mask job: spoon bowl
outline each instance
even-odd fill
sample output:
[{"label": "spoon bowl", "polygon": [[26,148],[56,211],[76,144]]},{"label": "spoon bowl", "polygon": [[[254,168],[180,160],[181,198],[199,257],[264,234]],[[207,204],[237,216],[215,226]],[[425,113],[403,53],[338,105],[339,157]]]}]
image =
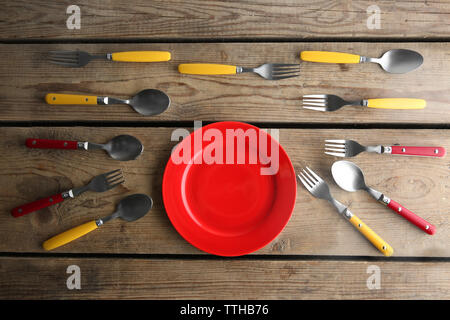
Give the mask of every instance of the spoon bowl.
[{"label": "spoon bowl", "polygon": [[143,115],[148,116],[157,115],[165,111],[170,105],[170,99],[168,95],[163,92],[159,90],[153,89],[147,89],[141,91],[129,100],[128,103],[135,111]]},{"label": "spoon bowl", "polygon": [[141,142],[136,138],[132,136],[128,135],[120,135],[115,137],[105,144],[104,143],[103,148],[113,159],[121,161],[127,161],[136,159],[143,151],[143,146]]},{"label": "spoon bowl", "polygon": [[395,49],[387,51],[383,54],[381,58],[377,59],[371,59],[375,62],[379,63],[382,68],[386,71],[392,73],[400,74],[409,72],[419,67],[423,62],[423,56],[416,52],[411,50],[403,49]]},{"label": "spoon bowl", "polygon": [[152,208],[153,203],[152,199],[148,196],[144,194],[133,194],[122,199],[119,203],[116,212],[120,218],[126,221],[131,222],[136,220],[146,215],[148,211]]},{"label": "spoon bowl", "polygon": [[362,171],[358,166],[353,163],[349,161],[338,161],[333,164],[331,168],[333,177],[337,184],[343,189],[350,192],[354,192],[359,190],[363,190],[367,189]]}]

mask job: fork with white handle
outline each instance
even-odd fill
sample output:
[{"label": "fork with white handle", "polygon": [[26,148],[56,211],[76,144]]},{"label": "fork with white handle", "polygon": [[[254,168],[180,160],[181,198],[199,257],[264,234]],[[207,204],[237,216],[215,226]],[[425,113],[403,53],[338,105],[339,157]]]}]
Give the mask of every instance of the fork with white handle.
[{"label": "fork with white handle", "polygon": [[326,94],[316,94],[312,95],[303,95],[303,108],[318,111],[335,111],[347,105],[381,109],[422,109],[426,107],[426,101],[422,99],[402,98],[365,99],[354,101],[348,101],[341,98],[339,96]]},{"label": "fork with white handle", "polygon": [[327,183],[314,172],[310,168],[306,167],[307,170],[302,169],[298,177],[307,190],[315,197],[329,201],[341,215],[342,215],[363,235],[381,252],[386,256],[391,256],[394,250],[391,246],[366,225],[344,205],[333,198],[329,190]]},{"label": "fork with white handle", "polygon": [[374,146],[364,146],[353,140],[325,140],[325,154],[338,157],[353,157],[362,152],[369,152],[381,154],[406,155],[413,156],[443,157],[446,155],[446,149],[442,147],[424,146],[401,146],[397,145],[387,146],[378,145]]}]

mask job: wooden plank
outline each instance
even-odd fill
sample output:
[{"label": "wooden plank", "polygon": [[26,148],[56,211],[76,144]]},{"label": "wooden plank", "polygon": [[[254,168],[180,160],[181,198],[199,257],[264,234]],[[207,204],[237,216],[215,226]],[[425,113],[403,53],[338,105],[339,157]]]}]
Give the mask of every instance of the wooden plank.
[{"label": "wooden plank", "polygon": [[[94,128],[90,127],[46,128],[41,127],[19,128],[0,128],[0,149],[5,151],[0,154],[0,252],[42,252],[41,243],[49,237],[84,222],[107,215],[114,210],[115,204],[126,195],[138,192],[153,196],[155,206],[146,217],[134,223],[115,221],[71,244],[60,248],[58,252],[91,253],[196,254],[201,252],[189,244],[175,231],[165,213],[161,195],[161,187],[164,167],[176,142],[171,141],[172,128]],[[352,160],[364,170],[368,183],[436,225],[437,233],[433,236],[427,235],[372,199],[365,192],[349,193],[339,189],[332,181],[330,167],[336,159],[323,154],[323,140],[345,138],[353,139],[365,144],[393,144],[442,146],[450,151],[450,130],[345,130],[345,136],[343,130],[281,129],[280,142],[290,156],[295,168],[308,164],[328,181],[333,194],[394,247],[396,256],[450,257],[449,238],[449,158],[437,159],[414,157],[398,157],[386,155],[362,154]],[[256,253],[261,254],[345,255],[380,256],[379,252],[374,248],[324,201],[313,198],[299,185],[296,205],[291,219],[284,231],[271,243]],[[23,144],[27,137],[65,139],[82,141],[105,142],[118,134],[132,134],[139,138],[145,146],[145,151],[138,160],[127,162],[115,162],[102,152],[36,150],[26,148]],[[94,175],[121,167],[127,182],[123,185],[103,194],[87,193],[77,198],[42,211],[19,218],[12,218],[9,213],[11,209],[24,203],[87,183]]]},{"label": "wooden plank", "polygon": [[[243,38],[312,38],[335,37],[343,38],[362,37],[367,38],[446,37],[450,35],[448,24],[450,16],[450,4],[446,0],[423,1],[409,1],[405,0],[389,1],[315,1],[311,0],[297,1],[286,0],[272,1],[268,0],[248,1],[187,1],[178,0],[150,1],[140,0],[130,1],[120,0],[108,1],[107,5],[101,1],[80,0],[76,2],[81,11],[81,29],[69,30],[65,24],[70,15],[66,13],[67,7],[75,3],[68,0],[49,3],[43,0],[26,1],[20,0],[4,4],[0,17],[0,39],[16,40],[21,39],[97,39],[101,38],[114,39],[118,38],[133,39],[176,39],[183,38],[196,39],[223,38],[230,39]],[[368,29],[368,19],[371,14],[369,7],[376,4],[380,12],[380,29]]]},{"label": "wooden plank", "polygon": [[[445,262],[422,263],[418,262],[396,262],[374,261],[370,262],[336,261],[305,261],[197,260],[108,259],[78,258],[9,258],[1,257],[0,262],[0,298],[5,299],[233,299],[420,299],[450,299],[450,264]],[[65,272],[69,265],[76,265],[80,268],[81,280],[81,290],[68,290],[66,286],[67,279],[70,275]],[[368,289],[367,280],[374,272],[367,268],[374,265],[380,269],[380,289]]]},{"label": "wooden plank", "polygon": [[[450,115],[448,111],[450,72],[448,61],[449,43],[404,43],[400,44],[384,43],[243,43],[173,44],[116,44],[64,45],[60,44],[42,45],[0,45],[0,53],[10,58],[0,61],[0,67],[3,71],[0,75],[1,112],[0,120],[15,121],[47,120],[156,121],[203,120],[208,121],[231,120],[261,122],[381,123],[450,123]],[[419,51],[425,57],[425,63],[419,70],[403,75],[386,74],[377,64],[353,65],[342,65],[311,63],[301,63],[301,77],[277,81],[269,81],[252,74],[221,76],[204,76],[182,75],[177,72],[177,64],[188,62],[207,62],[256,66],[266,62],[299,63],[299,52],[303,50],[323,50],[353,52],[377,57],[387,50],[400,47]],[[156,88],[164,91],[171,97],[172,105],[165,113],[154,117],[143,117],[127,106],[47,106],[44,101],[45,94],[49,92],[85,93],[126,98],[145,88]],[[170,50],[174,59],[167,63],[140,64],[126,63],[93,62],[84,68],[66,68],[49,64],[45,59],[45,52],[57,49],[82,49],[95,53],[129,50]],[[322,113],[301,108],[301,95],[318,93],[336,94],[351,100],[366,98],[399,97],[426,98],[429,104],[425,110],[385,110],[356,107],[347,107],[332,113]]]}]

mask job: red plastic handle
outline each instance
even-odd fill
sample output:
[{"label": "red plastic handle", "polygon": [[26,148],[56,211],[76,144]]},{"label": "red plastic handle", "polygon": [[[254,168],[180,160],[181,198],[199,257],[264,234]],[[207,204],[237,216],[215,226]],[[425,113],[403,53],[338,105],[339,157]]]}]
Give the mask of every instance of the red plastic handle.
[{"label": "red plastic handle", "polygon": [[78,144],[77,141],[55,140],[42,139],[38,139],[28,138],[26,141],[26,146],[30,148],[52,149],[71,149],[73,150],[78,148]]},{"label": "red plastic handle", "polygon": [[17,217],[23,216],[24,215],[50,206],[61,202],[64,200],[62,196],[62,194],[58,194],[42,199],[40,199],[30,203],[14,208],[11,212],[12,216]]},{"label": "red plastic handle", "polygon": [[431,224],[422,218],[418,216],[406,208],[402,206],[396,202],[392,200],[391,199],[389,203],[387,206],[394,211],[427,233],[431,235],[433,235],[434,234],[436,229],[434,225]]},{"label": "red plastic handle", "polygon": [[392,154],[412,155],[417,156],[445,157],[446,152],[445,148],[441,147],[435,147],[413,146],[392,146]]}]

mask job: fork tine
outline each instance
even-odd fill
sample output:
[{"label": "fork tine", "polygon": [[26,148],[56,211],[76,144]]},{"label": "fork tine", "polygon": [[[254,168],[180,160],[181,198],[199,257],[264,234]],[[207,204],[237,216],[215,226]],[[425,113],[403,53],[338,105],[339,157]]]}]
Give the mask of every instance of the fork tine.
[{"label": "fork tine", "polygon": [[125,179],[121,176],[115,179],[111,180],[108,179],[107,182],[109,185],[112,185],[119,181],[123,180]]},{"label": "fork tine", "polygon": [[72,62],[74,63],[78,61],[78,59],[74,58],[56,58],[53,57],[49,58],[49,60],[59,62],[63,62],[72,63]]},{"label": "fork tine", "polygon": [[110,190],[111,189],[118,185],[119,185],[125,182],[125,180],[123,180],[119,182],[111,185],[109,185]]},{"label": "fork tine", "polygon": [[74,67],[78,66],[76,62],[62,62],[51,60],[49,60],[50,63],[63,66],[70,67]]},{"label": "fork tine", "polygon": [[303,106],[304,109],[308,109],[318,111],[326,111],[326,108],[324,107],[313,107]]},{"label": "fork tine", "polygon": [[109,184],[112,184],[120,180],[124,179],[122,175],[118,175],[120,176],[116,176],[115,178],[106,178],[106,182]]},{"label": "fork tine", "polygon": [[345,145],[337,144],[327,144],[326,142],[325,147],[340,148],[344,148],[345,150]]},{"label": "fork tine", "polygon": [[303,99],[302,101],[305,103],[324,103],[328,100],[324,99]]},{"label": "fork tine", "polygon": [[304,102],[303,100],[303,105],[308,106],[322,106],[322,107],[326,106],[326,103],[322,103],[310,102]]},{"label": "fork tine", "polygon": [[272,64],[272,67],[276,68],[283,67],[299,67],[300,69],[300,64],[284,64],[274,63],[276,64]]},{"label": "fork tine", "polygon": [[49,50],[48,55],[55,56],[77,56],[79,53],[76,51],[50,51]]},{"label": "fork tine", "polygon": [[315,185],[318,181],[312,176],[304,169],[303,168],[304,175],[305,173],[310,180],[311,182],[312,180],[312,184]]},{"label": "fork tine", "polygon": [[325,154],[338,157],[345,157],[345,153],[339,153],[329,152],[325,152]]},{"label": "fork tine", "polygon": [[321,94],[314,94],[310,95],[303,95],[303,98],[319,98],[326,99],[327,97],[327,95]]},{"label": "fork tine", "polygon": [[299,74],[293,74],[295,75],[286,76],[276,77],[278,76],[273,77],[272,81],[273,80],[279,80],[286,79],[299,76]]},{"label": "fork tine", "polygon": [[345,144],[346,142],[346,140],[325,140],[325,142],[334,143],[340,143]]},{"label": "fork tine", "polygon": [[315,179],[316,177],[317,181],[322,182],[323,180],[321,177],[316,174],[313,170],[308,167],[305,168],[314,176]]},{"label": "fork tine", "polygon": [[272,72],[272,76],[279,76],[293,74],[297,72],[295,71],[287,71],[285,72]]},{"label": "fork tine", "polygon": [[343,149],[331,148],[325,147],[325,150],[330,151],[341,152],[345,153],[346,151],[344,147]]},{"label": "fork tine", "polygon": [[299,175],[301,174],[299,174],[297,175],[300,180],[304,186],[308,191],[311,191],[311,186],[309,186],[305,180]]},{"label": "fork tine", "polygon": [[313,188],[314,186],[313,180],[312,182],[307,176],[305,176],[304,172],[305,172],[303,168],[302,171],[301,170],[300,175],[305,181],[310,188]]},{"label": "fork tine", "polygon": [[109,172],[103,174],[104,177],[109,176],[114,173],[121,171],[121,169],[116,169],[114,170],[113,170]]},{"label": "fork tine", "polygon": [[65,59],[63,58],[70,59],[77,59],[79,58],[75,55],[63,55],[57,54],[59,55],[53,54],[49,54],[47,57],[51,59]]},{"label": "fork tine", "polygon": [[298,73],[301,71],[298,69],[273,69],[272,72],[273,75],[281,75],[289,73]]},{"label": "fork tine", "polygon": [[108,175],[105,177],[109,180],[113,179],[117,177],[122,176],[122,172],[120,172],[114,175]]},{"label": "fork tine", "polygon": [[50,54],[76,54],[80,51],[63,50],[51,50],[47,52]]}]

